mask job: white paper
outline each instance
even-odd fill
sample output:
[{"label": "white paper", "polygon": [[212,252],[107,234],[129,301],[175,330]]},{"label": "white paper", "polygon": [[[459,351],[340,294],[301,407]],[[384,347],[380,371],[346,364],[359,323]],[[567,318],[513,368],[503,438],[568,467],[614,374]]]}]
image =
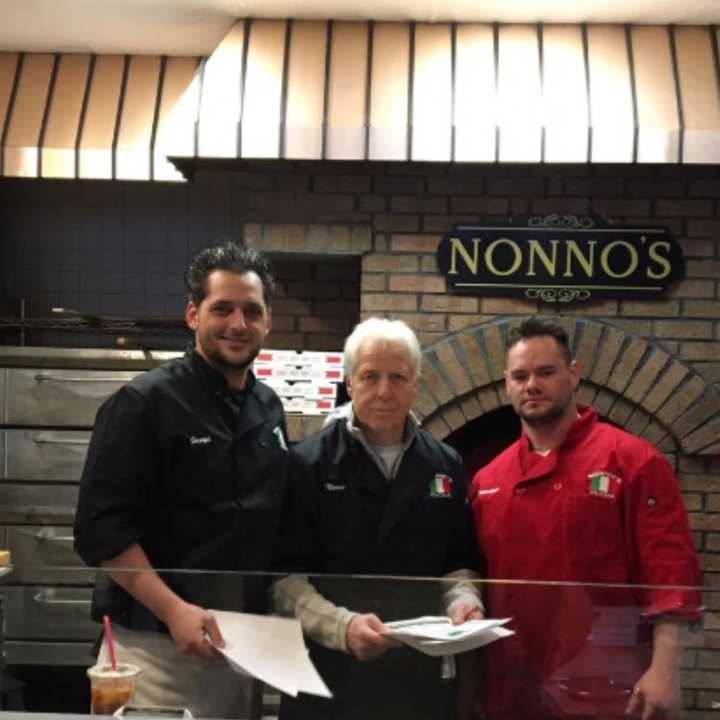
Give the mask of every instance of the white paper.
[{"label": "white paper", "polygon": [[292,619],[213,610],[226,646],[220,650],[236,671],[250,675],[294,697],[300,692],[327,697],[333,696],[310,660],[303,638],[300,622]]},{"label": "white paper", "polygon": [[424,616],[412,619],[385,623],[390,630],[388,635],[401,642],[425,654],[432,656],[453,655],[482,647],[494,641],[514,634],[514,632],[503,627],[511,619],[471,620],[455,626],[448,617]]}]

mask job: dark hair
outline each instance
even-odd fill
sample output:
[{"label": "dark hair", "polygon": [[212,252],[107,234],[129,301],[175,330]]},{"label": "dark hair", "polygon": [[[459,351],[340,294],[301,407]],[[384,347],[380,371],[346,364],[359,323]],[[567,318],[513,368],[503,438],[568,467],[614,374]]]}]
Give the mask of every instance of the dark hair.
[{"label": "dark hair", "polygon": [[515,345],[522,340],[537,337],[548,336],[555,339],[559,346],[567,364],[570,364],[572,358],[569,346],[569,340],[566,331],[558,324],[548,320],[543,319],[537,316],[532,316],[521,322],[519,326],[513,327],[509,333],[505,346],[507,352]]},{"label": "dark hair", "polygon": [[185,273],[184,278],[189,300],[198,307],[206,297],[209,274],[217,270],[224,270],[239,274],[250,272],[256,273],[262,282],[263,290],[263,298],[267,307],[271,308],[275,287],[270,260],[263,253],[251,248],[228,242],[218,246],[207,248],[194,257]]}]

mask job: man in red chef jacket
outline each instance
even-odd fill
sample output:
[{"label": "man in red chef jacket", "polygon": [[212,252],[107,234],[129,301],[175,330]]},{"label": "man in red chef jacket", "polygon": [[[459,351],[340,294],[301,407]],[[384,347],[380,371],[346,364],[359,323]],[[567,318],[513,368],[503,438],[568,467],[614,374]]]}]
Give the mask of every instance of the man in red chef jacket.
[{"label": "man in red chef jacket", "polygon": [[699,585],[699,569],[678,484],[666,459],[647,442],[598,420],[595,410],[574,403],[581,370],[570,354],[567,335],[560,326],[532,317],[511,331],[507,344],[506,390],[522,425],[522,437],[476,474],[470,492],[478,543],[486,558],[488,579],[508,579],[509,583],[488,583],[488,612],[494,617],[511,617],[516,635],[489,647],[483,705],[488,720],[634,716],[646,720],[679,717],[681,701],[680,676],[683,625],[699,616],[700,596],[692,587]]}]

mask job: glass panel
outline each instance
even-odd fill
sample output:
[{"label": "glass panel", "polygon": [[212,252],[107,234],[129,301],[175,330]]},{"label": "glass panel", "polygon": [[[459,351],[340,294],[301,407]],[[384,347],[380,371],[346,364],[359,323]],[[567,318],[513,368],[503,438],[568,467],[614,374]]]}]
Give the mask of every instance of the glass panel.
[{"label": "glass panel", "polygon": [[[43,551],[23,558],[22,574],[11,572],[3,579],[6,662],[2,708],[64,713],[87,713],[91,694],[85,668],[97,662],[91,648],[102,634],[101,615],[111,613],[116,662],[138,665],[140,670],[127,714],[137,705],[166,706],[160,716],[181,717],[184,708],[197,717],[272,718],[282,705],[281,717],[318,717],[332,707],[341,708],[342,717],[441,720],[459,717],[513,720],[619,719],[646,700],[678,705],[679,718],[704,717],[717,704],[720,673],[716,612],[720,597],[715,590],[684,587],[490,580],[474,581],[428,577],[321,575],[160,570],[160,578],[182,597],[163,606],[174,636],[150,613],[127,598],[103,571],[95,570],[94,596],[85,566],[67,567],[66,584],[58,585],[58,557],[73,562],[65,547],[68,533],[31,528]],[[453,626],[446,613],[466,614],[472,605],[463,602],[479,594],[485,603],[485,617],[499,622]],[[144,578],[128,567],[112,574],[118,583],[142,583]],[[114,692],[95,689],[95,701],[123,702],[119,687]],[[224,654],[210,647],[220,634],[225,641]],[[282,618],[298,614],[306,633],[303,641],[299,624]],[[319,678],[305,664],[304,641]],[[653,672],[666,662],[661,682],[653,684]],[[107,642],[101,649],[100,662],[110,662]],[[320,697],[324,686],[334,693],[333,701]],[[374,657],[360,662],[351,650]],[[661,606],[673,608],[667,615],[654,614]],[[392,624],[429,617],[424,623]],[[364,626],[364,642],[354,631]],[[188,653],[178,653],[178,641]]]}]

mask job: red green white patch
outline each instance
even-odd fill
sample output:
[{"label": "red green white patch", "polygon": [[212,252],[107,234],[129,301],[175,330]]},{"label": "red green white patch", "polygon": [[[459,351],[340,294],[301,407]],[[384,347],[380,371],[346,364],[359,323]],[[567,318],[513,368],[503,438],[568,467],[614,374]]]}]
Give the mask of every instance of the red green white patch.
[{"label": "red green white patch", "polygon": [[589,486],[589,494],[606,497],[614,497],[618,493],[622,480],[617,476],[611,473],[604,471],[599,471],[588,474]]},{"label": "red green white patch", "polygon": [[447,474],[436,474],[430,484],[430,497],[450,497],[452,493],[452,480]]}]

